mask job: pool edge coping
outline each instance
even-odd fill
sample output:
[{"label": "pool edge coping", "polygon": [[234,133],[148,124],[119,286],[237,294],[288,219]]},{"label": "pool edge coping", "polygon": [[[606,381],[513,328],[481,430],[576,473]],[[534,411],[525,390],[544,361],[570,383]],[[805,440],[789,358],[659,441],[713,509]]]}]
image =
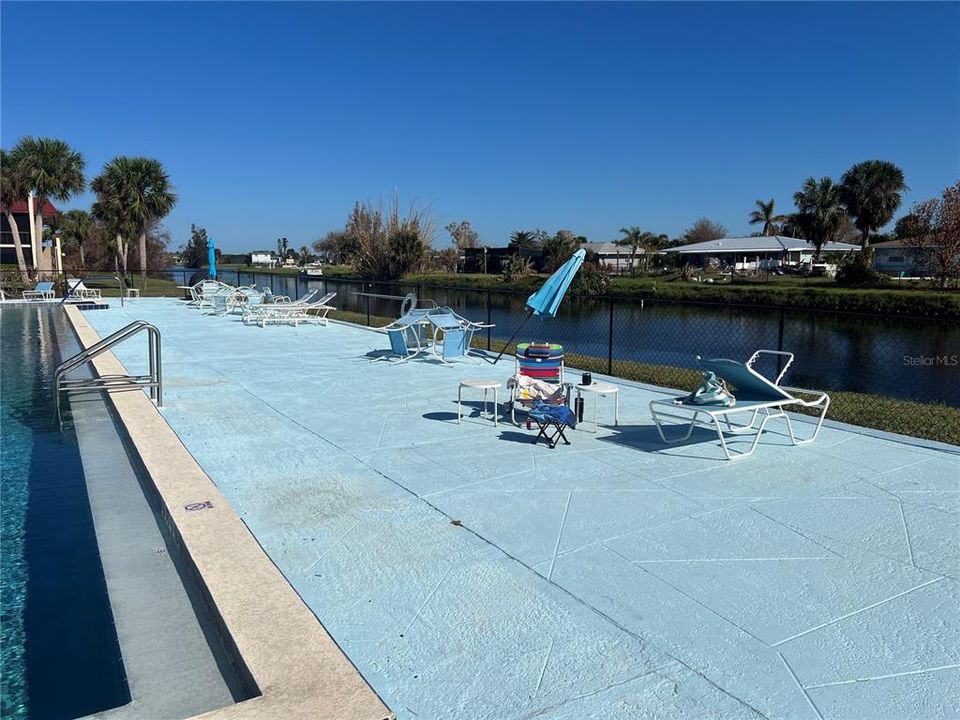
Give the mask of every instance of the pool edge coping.
[{"label": "pool edge coping", "polygon": [[[271,560],[209,476],[202,469],[144,392],[106,393],[161,502],[167,523],[208,598],[229,643],[236,649],[236,659],[261,695],[195,716],[207,720],[223,720],[248,717],[329,718],[339,720],[383,720],[395,717]],[[87,348],[101,339],[78,308],[67,306],[67,317],[82,347]],[[97,375],[126,373],[124,366],[109,350],[90,362]],[[190,505],[201,506],[200,510],[186,510]]]}]

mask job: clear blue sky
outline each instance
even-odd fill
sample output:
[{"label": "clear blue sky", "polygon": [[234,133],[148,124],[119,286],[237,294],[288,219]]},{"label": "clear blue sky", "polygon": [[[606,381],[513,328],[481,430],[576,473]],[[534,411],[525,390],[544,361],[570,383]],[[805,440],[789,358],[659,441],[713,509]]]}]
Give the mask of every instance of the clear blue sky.
[{"label": "clear blue sky", "polygon": [[[881,157],[901,165],[911,188],[904,206],[937,194],[960,176],[960,9],[957,3],[538,4],[118,3],[2,3],[2,146],[9,149],[22,134],[60,137],[85,154],[90,178],[116,154],[154,156],[166,166],[181,200],[165,222],[177,246],[187,238],[190,222],[204,226],[227,252],[274,246],[281,235],[297,248],[342,225],[354,201],[399,196],[430,205],[441,231],[436,246],[449,243],[442,224],[468,218],[488,245],[503,245],[513,229],[569,229],[595,240],[610,240],[627,224],[676,235],[702,215],[721,221],[732,234],[746,234],[754,200],[774,196],[783,212],[792,209],[792,194],[808,175],[839,177],[853,162]],[[92,198],[85,194],[64,207],[88,207]]]}]

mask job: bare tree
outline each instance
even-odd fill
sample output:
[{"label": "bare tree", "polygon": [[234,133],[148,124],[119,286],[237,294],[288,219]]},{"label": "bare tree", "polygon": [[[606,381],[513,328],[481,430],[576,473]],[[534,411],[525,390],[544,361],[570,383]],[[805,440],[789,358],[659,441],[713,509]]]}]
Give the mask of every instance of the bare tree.
[{"label": "bare tree", "polygon": [[685,244],[689,244],[719,239],[727,236],[727,229],[720,223],[704,217],[694,222],[692,226],[683,233]]},{"label": "bare tree", "polygon": [[956,280],[960,275],[960,182],[944,190],[940,197],[921,202],[914,206],[910,213],[911,221],[904,224],[903,230],[909,236],[902,239],[903,244],[914,252],[919,264],[937,277],[941,288],[945,287],[949,280]]},{"label": "bare tree", "polygon": [[452,222],[445,227],[451,237],[457,250],[462,252],[464,250],[478,247],[479,243],[479,235],[472,227],[468,220],[464,220],[459,222]]}]

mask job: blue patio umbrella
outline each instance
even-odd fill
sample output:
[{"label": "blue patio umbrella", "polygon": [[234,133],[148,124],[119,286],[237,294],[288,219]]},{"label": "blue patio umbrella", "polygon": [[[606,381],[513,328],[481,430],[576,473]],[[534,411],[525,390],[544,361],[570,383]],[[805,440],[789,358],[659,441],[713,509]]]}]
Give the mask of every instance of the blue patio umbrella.
[{"label": "blue patio umbrella", "polygon": [[212,238],[208,238],[208,253],[209,275],[210,279],[216,279],[217,274],[216,270],[214,242]]},{"label": "blue patio umbrella", "polygon": [[527,315],[512,335],[494,362],[494,365],[502,356],[506,348],[511,346],[514,339],[532,314],[543,317],[555,317],[562,299],[584,261],[586,253],[584,249],[579,249],[552,275],[548,279],[540,289],[529,297],[526,303],[528,310]]}]

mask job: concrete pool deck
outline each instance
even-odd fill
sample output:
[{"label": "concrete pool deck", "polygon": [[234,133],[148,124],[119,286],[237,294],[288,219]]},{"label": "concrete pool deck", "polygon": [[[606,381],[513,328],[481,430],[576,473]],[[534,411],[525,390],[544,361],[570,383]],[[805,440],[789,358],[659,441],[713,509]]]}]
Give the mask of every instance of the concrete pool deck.
[{"label": "concrete pool deck", "polygon": [[[457,384],[464,377],[507,379],[514,364],[463,363],[450,367],[420,360],[401,365],[368,362],[370,354],[387,348],[386,336],[348,325],[248,328],[235,317],[206,317],[173,299],[142,299],[84,316],[102,337],[137,318],[155,323],[164,336],[165,419],[337,643],[398,718],[648,717],[945,718],[960,715],[960,448],[906,442],[841,427],[825,427],[815,445],[791,448],[775,424],[751,460],[724,462],[714,436],[698,434],[686,445],[665,447],[656,440],[646,403],[663,394],[622,382],[619,428],[569,432],[571,446],[531,445],[534,433],[479,416],[480,395],[464,397],[472,412],[456,425]],[[131,342],[114,351],[131,372],[146,366],[145,347]],[[612,405],[601,405],[600,420],[612,418]]]}]

